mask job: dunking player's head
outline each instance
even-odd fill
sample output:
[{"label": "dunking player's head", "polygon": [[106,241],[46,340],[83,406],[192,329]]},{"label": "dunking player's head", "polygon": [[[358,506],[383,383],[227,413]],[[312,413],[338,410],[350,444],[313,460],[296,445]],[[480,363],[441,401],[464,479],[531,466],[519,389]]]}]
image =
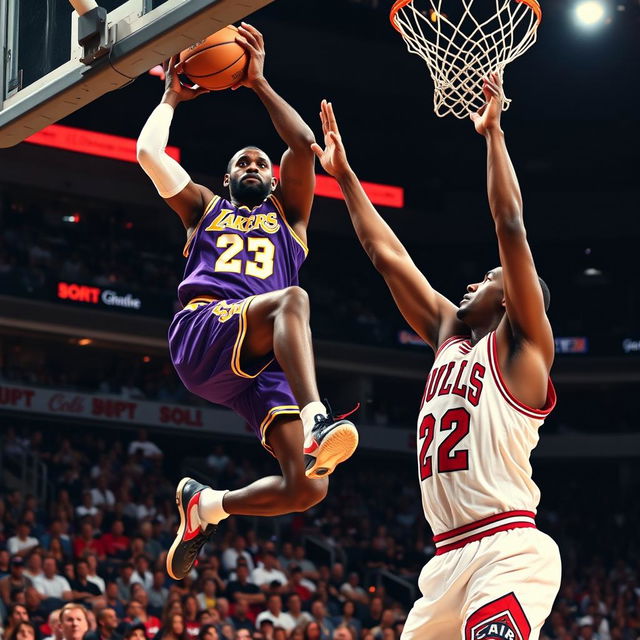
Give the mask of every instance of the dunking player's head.
[{"label": "dunking player's head", "polygon": [[[467,292],[461,301],[457,313],[457,317],[470,327],[485,327],[493,329],[497,326],[506,310],[504,294],[502,267],[497,267],[487,272],[481,282],[474,283],[467,286]],[[540,277],[539,281],[543,296],[545,311],[549,309],[550,299],[549,288]]]},{"label": "dunking player's head", "polygon": [[267,155],[258,148],[249,146],[237,151],[227,165],[227,172],[224,178],[224,185],[229,187],[231,198],[234,203],[253,207],[263,202],[276,187],[277,181],[273,176],[273,170],[271,161]]}]

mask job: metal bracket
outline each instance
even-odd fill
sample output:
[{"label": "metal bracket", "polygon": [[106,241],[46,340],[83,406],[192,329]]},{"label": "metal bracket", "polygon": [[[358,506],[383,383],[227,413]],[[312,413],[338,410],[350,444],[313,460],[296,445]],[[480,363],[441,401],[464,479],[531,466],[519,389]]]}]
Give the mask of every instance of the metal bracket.
[{"label": "metal bracket", "polygon": [[96,60],[108,53],[110,49],[109,32],[107,18],[107,10],[99,6],[79,17],[77,26],[78,32],[78,44],[83,47],[83,55],[80,59],[80,62],[86,65],[90,65]]}]

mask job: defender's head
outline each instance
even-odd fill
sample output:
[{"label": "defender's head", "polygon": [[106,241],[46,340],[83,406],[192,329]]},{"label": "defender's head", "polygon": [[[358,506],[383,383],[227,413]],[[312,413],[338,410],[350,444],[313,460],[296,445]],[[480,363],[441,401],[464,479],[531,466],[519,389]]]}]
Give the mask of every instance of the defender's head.
[{"label": "defender's head", "polygon": [[[487,272],[481,282],[474,283],[467,286],[467,292],[461,301],[457,313],[457,317],[470,327],[487,326],[497,326],[505,311],[505,303],[503,283],[502,267],[497,267]],[[542,278],[538,278],[543,296],[545,311],[549,309],[550,299],[550,292]]]},{"label": "defender's head", "polygon": [[278,181],[273,176],[273,169],[271,161],[267,155],[259,148],[250,146],[237,151],[227,165],[227,172],[224,177],[224,187],[228,186],[232,199],[241,204],[251,207],[258,205],[265,200],[276,187]]}]

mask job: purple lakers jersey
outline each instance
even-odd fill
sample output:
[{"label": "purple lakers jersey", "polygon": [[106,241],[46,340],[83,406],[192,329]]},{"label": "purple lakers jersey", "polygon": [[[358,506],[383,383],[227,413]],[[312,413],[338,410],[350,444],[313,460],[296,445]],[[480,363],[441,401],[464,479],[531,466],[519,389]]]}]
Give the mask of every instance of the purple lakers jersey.
[{"label": "purple lakers jersey", "polygon": [[281,204],[273,194],[261,204],[251,209],[245,206],[236,207],[231,202],[216,195],[208,204],[195,230],[188,239],[183,253],[187,260],[183,280],[178,288],[178,296],[183,305],[200,296],[209,296],[219,299],[241,298],[272,291],[298,284],[298,271],[307,255],[307,248],[286,221]]}]

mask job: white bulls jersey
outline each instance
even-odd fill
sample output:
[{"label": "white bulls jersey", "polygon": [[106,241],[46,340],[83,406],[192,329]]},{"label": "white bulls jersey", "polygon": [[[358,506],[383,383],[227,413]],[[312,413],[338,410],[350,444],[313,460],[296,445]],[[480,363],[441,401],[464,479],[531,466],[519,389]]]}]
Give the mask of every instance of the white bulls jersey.
[{"label": "white bulls jersey", "polygon": [[555,392],[550,381],[545,408],[538,410],[527,407],[512,396],[503,381],[498,364],[495,331],[473,346],[468,338],[452,337],[440,346],[427,382],[418,421],[417,447],[420,483],[424,513],[433,531],[438,555],[487,534],[518,527],[535,526],[534,518],[541,493],[531,478],[530,454],[538,441],[538,429],[555,404]]}]

